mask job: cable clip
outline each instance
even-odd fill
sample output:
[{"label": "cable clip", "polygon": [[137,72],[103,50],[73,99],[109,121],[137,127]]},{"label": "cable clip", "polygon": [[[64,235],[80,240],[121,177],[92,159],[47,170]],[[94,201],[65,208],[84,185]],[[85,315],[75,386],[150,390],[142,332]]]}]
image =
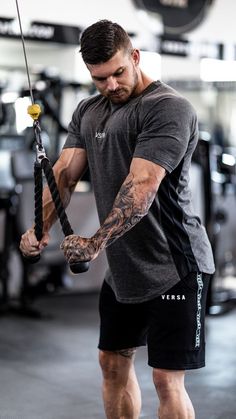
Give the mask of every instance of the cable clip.
[{"label": "cable clip", "polygon": [[36,159],[37,163],[41,165],[42,160],[46,158],[47,158],[45,150],[43,146],[38,144],[36,144]]}]

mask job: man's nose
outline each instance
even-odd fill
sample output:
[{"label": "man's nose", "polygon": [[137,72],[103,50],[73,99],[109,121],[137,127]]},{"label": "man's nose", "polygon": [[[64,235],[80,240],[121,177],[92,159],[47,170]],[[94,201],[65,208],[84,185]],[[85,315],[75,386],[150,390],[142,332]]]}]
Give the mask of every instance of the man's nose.
[{"label": "man's nose", "polygon": [[118,83],[115,77],[111,76],[107,79],[107,89],[110,91],[115,91],[118,86]]}]

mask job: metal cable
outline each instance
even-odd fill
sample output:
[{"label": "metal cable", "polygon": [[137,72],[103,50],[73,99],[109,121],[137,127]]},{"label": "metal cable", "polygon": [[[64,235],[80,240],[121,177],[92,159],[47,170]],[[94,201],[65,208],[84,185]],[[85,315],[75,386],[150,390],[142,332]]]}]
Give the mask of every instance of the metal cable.
[{"label": "metal cable", "polygon": [[34,104],[34,100],[32,88],[30,79],[28,63],[27,58],[25,44],[24,38],[21,21],[20,13],[19,9],[18,0],[15,0],[19,24],[21,37],[23,50],[24,57],[26,70],[28,81],[29,88],[31,100],[32,104]]}]

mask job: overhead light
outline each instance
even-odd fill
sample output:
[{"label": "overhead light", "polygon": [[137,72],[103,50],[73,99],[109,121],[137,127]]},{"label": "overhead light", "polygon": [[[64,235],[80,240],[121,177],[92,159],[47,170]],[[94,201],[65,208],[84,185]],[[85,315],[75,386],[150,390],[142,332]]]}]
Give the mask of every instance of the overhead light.
[{"label": "overhead light", "polygon": [[3,93],[2,94],[1,99],[3,103],[7,104],[8,103],[14,103],[18,97],[18,94],[16,92],[12,92],[8,91]]},{"label": "overhead light", "polygon": [[227,153],[223,153],[222,156],[222,163],[228,166],[235,166],[236,159],[235,158],[233,155]]},{"label": "overhead light", "polygon": [[208,58],[203,58],[200,63],[200,76],[201,80],[210,82],[219,81],[236,81],[236,61],[232,60],[220,60]]}]

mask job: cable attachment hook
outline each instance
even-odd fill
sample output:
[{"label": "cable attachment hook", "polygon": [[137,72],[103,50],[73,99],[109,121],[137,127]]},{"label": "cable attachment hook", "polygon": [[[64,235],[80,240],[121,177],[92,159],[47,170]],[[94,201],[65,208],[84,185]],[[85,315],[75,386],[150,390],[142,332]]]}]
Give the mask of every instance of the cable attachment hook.
[{"label": "cable attachment hook", "polygon": [[38,158],[38,152],[41,151],[45,153],[41,137],[41,129],[38,118],[41,112],[41,109],[39,105],[35,103],[27,107],[27,113],[32,117],[33,121],[33,126],[35,135],[36,147],[37,157],[37,161],[39,161]]},{"label": "cable attachment hook", "polygon": [[41,167],[41,163],[42,159],[48,159],[42,142],[41,135],[41,129],[38,118],[41,112],[41,109],[39,105],[35,103],[27,107],[27,112],[32,118],[34,122],[33,121],[33,126],[35,135],[36,147],[36,161]]},{"label": "cable attachment hook", "polygon": [[41,137],[41,128],[38,120],[35,120],[33,124],[34,131],[35,135],[35,139],[37,146],[38,144],[39,149],[43,149],[43,145]]},{"label": "cable attachment hook", "polygon": [[43,159],[47,159],[48,161],[48,158],[47,158],[45,150],[43,146],[38,146],[40,145],[36,144],[36,159],[37,165],[38,163],[41,167],[41,163]]}]

